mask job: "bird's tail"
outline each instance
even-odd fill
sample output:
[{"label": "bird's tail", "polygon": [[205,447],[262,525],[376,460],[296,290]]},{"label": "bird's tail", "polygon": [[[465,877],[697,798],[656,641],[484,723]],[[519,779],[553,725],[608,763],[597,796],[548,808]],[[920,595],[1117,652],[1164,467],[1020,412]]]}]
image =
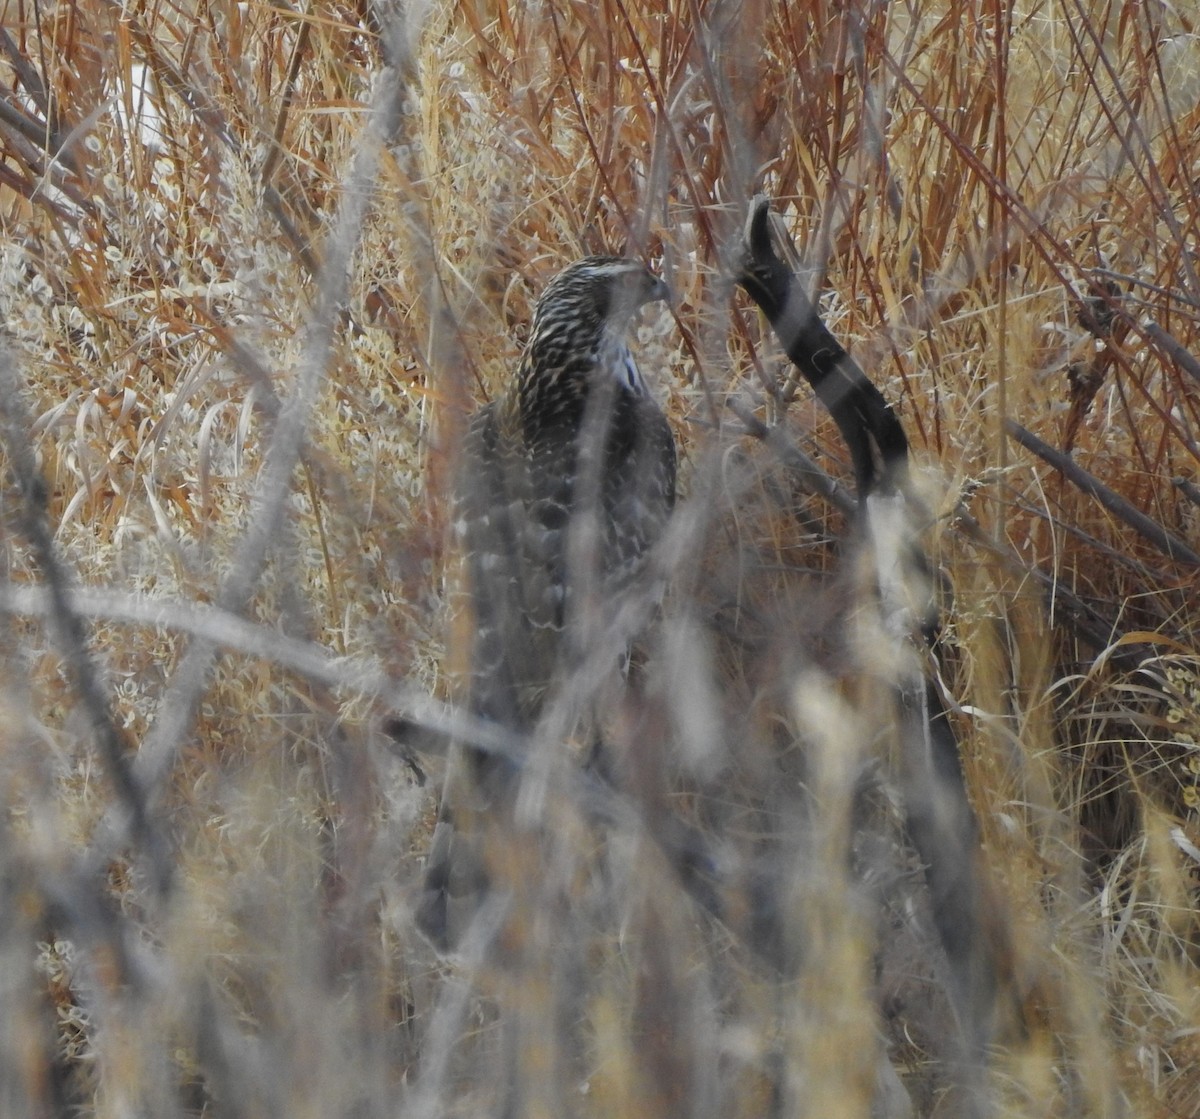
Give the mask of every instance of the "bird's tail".
[{"label": "bird's tail", "polygon": [[422,882],[416,902],[414,916],[417,928],[440,952],[460,950],[491,892],[492,874],[488,864],[489,801],[494,802],[496,793],[480,780],[475,759],[460,754],[451,759]]}]

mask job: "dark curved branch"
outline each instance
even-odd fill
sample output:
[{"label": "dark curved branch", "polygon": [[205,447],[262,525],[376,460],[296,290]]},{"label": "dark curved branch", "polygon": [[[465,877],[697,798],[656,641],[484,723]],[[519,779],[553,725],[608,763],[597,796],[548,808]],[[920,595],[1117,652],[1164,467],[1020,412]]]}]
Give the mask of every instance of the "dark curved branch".
[{"label": "dark curved branch", "polygon": [[779,255],[777,244],[787,254],[792,245],[775,226],[767,198],[757,195],[751,204],[735,278],[764,313],[785,350],[833,418],[852,455],[860,503],[870,493],[903,490],[907,474],[908,441],[894,411],[860,367],[825,326],[792,271]]},{"label": "dark curved branch", "polygon": [[[935,680],[917,670],[900,674],[894,683],[896,733],[900,744],[898,771],[908,834],[925,867],[936,931],[949,962],[950,994],[962,1029],[961,1078],[971,1100],[977,1088],[997,1004],[1001,930],[996,929],[987,886],[978,866],[978,826],[966,792],[956,736]],[[872,546],[899,561],[918,587],[928,581],[925,558],[906,532],[888,526],[884,501],[877,524],[868,497],[901,495],[909,523],[917,506],[907,493],[908,442],[898,419],[877,388],[824,325],[794,272],[780,256],[795,257],[795,249],[760,195],[751,204],[735,278],[765,314],[785,350],[834,419],[853,457],[859,500]],[[879,583],[880,608],[893,623],[919,623],[936,660],[936,613],[923,617],[912,601]]]}]

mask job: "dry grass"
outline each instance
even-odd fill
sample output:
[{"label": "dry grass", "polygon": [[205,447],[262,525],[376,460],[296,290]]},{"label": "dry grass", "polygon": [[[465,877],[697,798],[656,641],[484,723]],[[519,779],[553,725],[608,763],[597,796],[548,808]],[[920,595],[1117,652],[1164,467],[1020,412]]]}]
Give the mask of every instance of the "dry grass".
[{"label": "dry grass", "polygon": [[[802,249],[827,321],[901,413],[933,518],[926,537],[943,589],[947,676],[994,914],[1001,1010],[975,1103],[995,1115],[1195,1115],[1200,1108],[1196,885],[1200,861],[1200,617],[1191,598],[1198,566],[1005,434],[1019,424],[1197,551],[1200,400],[1200,34],[1181,5],[1062,0],[968,3],[437,2],[397,11],[345,5],[6,3],[0,45],[0,296],[7,339],[0,404],[4,432],[0,914],[0,1114],[95,1115],[867,1115],[893,1069],[920,1115],[968,1114],[944,978],[886,765],[887,709],[850,616],[859,605],[847,525],[728,406],[751,410],[844,481],[849,468],[834,427],[788,370],[728,275],[749,196],[770,194]],[[501,866],[519,898],[495,949],[441,963],[413,932],[410,905],[435,799],[377,729],[388,708],[440,719],[447,653],[440,599],[446,496],[464,416],[508,375],[541,283],[569,260],[602,248],[660,259],[677,301],[638,329],[638,355],[678,423],[686,515],[664,619],[651,629],[645,703],[611,702],[608,734],[631,791],[587,812],[570,763],[550,758],[536,828],[506,839]],[[725,921],[713,921],[681,887],[647,821],[680,819],[711,840],[725,869]],[[776,953],[754,943],[757,859],[770,867]]]}]

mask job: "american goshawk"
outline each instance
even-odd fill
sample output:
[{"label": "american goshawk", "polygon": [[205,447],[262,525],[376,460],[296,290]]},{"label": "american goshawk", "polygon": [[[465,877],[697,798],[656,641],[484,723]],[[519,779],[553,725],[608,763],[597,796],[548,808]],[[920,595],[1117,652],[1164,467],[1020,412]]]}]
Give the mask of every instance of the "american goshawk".
[{"label": "american goshawk", "polygon": [[[675,498],[676,450],[671,428],[638,369],[625,339],[632,317],[645,303],[667,297],[665,284],[636,260],[594,255],[570,266],[549,283],[537,304],[528,341],[512,382],[471,418],[463,450],[453,523],[463,567],[457,598],[469,615],[469,651],[465,703],[471,713],[521,735],[533,728],[555,676],[580,656],[578,614],[587,607],[610,605],[637,575],[647,551],[663,530]],[[488,884],[487,859],[469,833],[482,815],[493,818],[510,798],[520,763],[466,746],[450,768],[426,873],[417,919],[427,935],[442,947],[454,945],[464,922],[453,913],[461,900],[467,917]]]}]

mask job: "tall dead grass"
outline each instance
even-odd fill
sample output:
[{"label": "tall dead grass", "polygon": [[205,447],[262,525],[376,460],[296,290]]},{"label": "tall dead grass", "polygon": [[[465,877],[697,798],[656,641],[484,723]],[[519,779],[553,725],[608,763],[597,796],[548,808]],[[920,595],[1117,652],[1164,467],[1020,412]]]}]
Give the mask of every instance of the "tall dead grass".
[{"label": "tall dead grass", "polygon": [[[1198,494],[1200,37],[1183,6],[1077,0],[861,4],[617,0],[405,5],[130,4],[5,4],[0,52],[0,283],[4,328],[3,603],[0,1110],[4,1115],[813,1114],[1193,1115],[1199,1110],[1196,885],[1200,848],[1200,617],[1193,605]],[[648,629],[644,694],[583,694],[602,709],[620,780],[594,788],[561,750],[546,749],[526,832],[501,839],[500,872],[516,899],[457,961],[439,961],[412,930],[411,898],[433,813],[434,789],[377,729],[389,708],[446,727],[457,717],[438,703],[463,635],[444,634],[440,591],[448,491],[464,415],[505,382],[543,281],[571,259],[603,249],[659,260],[676,299],[638,328],[636,351],[676,424],[684,459],[678,549],[662,553],[667,602]],[[815,496],[785,448],[800,449],[845,484],[849,465],[833,424],[796,381],[729,278],[747,202],[761,190],[786,218],[827,321],[901,413],[930,512],[926,538],[941,592],[947,685],[994,911],[998,1007],[987,1061],[966,1073],[919,867],[903,839],[870,630],[858,628],[854,530],[843,504]],[[705,868],[690,884],[671,863],[676,824],[705,843]],[[723,919],[699,902],[708,875]]]}]

